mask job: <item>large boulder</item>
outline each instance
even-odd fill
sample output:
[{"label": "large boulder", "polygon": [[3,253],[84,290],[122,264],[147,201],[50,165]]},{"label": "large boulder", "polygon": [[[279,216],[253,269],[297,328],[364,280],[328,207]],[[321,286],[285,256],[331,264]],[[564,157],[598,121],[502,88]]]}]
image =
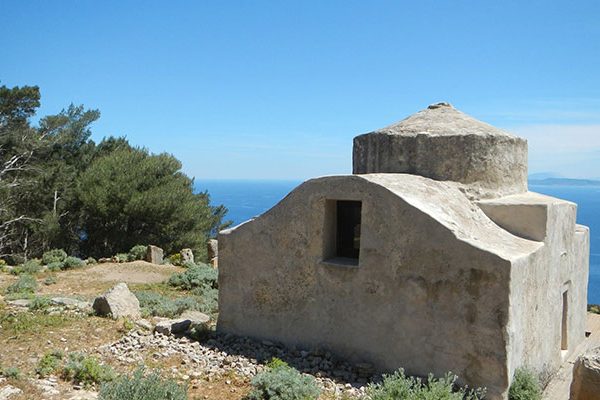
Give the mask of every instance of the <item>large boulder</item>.
[{"label": "large boulder", "polygon": [[180,250],[182,264],[183,263],[189,262],[194,263],[194,256],[192,250],[188,248],[187,248]]},{"label": "large boulder", "polygon": [[600,400],[600,347],[589,350],[589,351],[578,357],[574,365],[573,374],[573,380],[570,389],[570,400]]},{"label": "large boulder", "polygon": [[139,302],[135,295],[130,291],[125,283],[119,283],[103,295],[98,297],[94,300],[93,307],[96,314],[103,316],[111,315],[114,319],[125,317],[135,319],[139,319],[141,314]]},{"label": "large boulder", "polygon": [[162,264],[163,262],[164,253],[162,248],[153,245],[149,245],[147,249],[146,256],[146,261],[147,261],[154,264]]}]

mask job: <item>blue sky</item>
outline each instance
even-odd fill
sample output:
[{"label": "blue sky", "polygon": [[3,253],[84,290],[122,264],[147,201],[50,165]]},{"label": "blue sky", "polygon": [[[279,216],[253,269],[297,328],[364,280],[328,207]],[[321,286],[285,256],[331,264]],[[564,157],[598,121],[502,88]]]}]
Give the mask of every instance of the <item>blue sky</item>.
[{"label": "blue sky", "polygon": [[40,115],[58,112],[72,102],[101,110],[103,116],[93,127],[96,141],[107,135],[125,135],[135,145],[145,146],[154,152],[168,151],[182,160],[186,172],[198,178],[296,179],[351,172],[351,145],[353,136],[386,126],[437,101],[448,101],[466,113],[530,139],[530,172],[550,171],[569,177],[600,177],[600,1],[243,1],[221,2],[195,1],[0,1],[0,82],[6,85],[39,85],[43,94]]}]

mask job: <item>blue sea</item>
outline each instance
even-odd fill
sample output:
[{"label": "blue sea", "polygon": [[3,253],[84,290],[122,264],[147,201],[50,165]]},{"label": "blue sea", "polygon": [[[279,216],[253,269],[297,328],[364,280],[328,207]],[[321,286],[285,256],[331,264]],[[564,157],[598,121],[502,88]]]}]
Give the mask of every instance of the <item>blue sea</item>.
[{"label": "blue sea", "polygon": [[[197,190],[209,192],[212,204],[224,204],[229,210],[226,218],[232,221],[235,226],[268,210],[287,195],[290,191],[302,182],[295,180],[284,181],[264,180],[204,180],[196,184]],[[572,201],[578,204],[578,223],[590,227],[591,235],[590,277],[589,281],[588,302],[592,304],[600,304],[600,186],[569,186],[547,185],[531,185],[529,190]]]}]

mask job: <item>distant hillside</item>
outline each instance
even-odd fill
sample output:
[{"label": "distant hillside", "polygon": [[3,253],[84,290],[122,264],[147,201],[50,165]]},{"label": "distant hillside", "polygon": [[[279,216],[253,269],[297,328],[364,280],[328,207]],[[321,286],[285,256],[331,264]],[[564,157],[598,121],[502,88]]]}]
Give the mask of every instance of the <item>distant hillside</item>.
[{"label": "distant hillside", "polygon": [[531,176],[528,183],[533,185],[552,186],[600,186],[600,180],[581,179],[559,178],[531,179],[533,178]]}]

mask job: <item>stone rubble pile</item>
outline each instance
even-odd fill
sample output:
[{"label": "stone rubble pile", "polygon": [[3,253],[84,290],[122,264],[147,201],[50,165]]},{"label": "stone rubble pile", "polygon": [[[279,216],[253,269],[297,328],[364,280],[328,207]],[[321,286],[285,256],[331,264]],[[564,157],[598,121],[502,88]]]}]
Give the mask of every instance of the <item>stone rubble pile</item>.
[{"label": "stone rubble pile", "polygon": [[185,337],[166,336],[158,332],[153,333],[143,330],[132,330],[115,343],[103,346],[99,350],[101,354],[115,359],[124,364],[129,364],[142,362],[144,355],[150,353],[155,360],[176,356],[182,356],[182,367],[172,369],[173,374],[184,380],[190,380],[193,386],[200,384],[200,378],[210,381],[233,372],[243,377],[250,378],[266,369],[265,364],[275,356],[302,372],[314,376],[321,388],[328,392],[340,395],[358,396],[364,393],[366,384],[374,378],[373,366],[366,363],[354,365],[335,359],[331,353],[317,349],[309,351],[287,348],[280,344],[267,341],[260,342],[246,338],[225,334],[212,333],[209,339],[203,342],[198,342]]}]

